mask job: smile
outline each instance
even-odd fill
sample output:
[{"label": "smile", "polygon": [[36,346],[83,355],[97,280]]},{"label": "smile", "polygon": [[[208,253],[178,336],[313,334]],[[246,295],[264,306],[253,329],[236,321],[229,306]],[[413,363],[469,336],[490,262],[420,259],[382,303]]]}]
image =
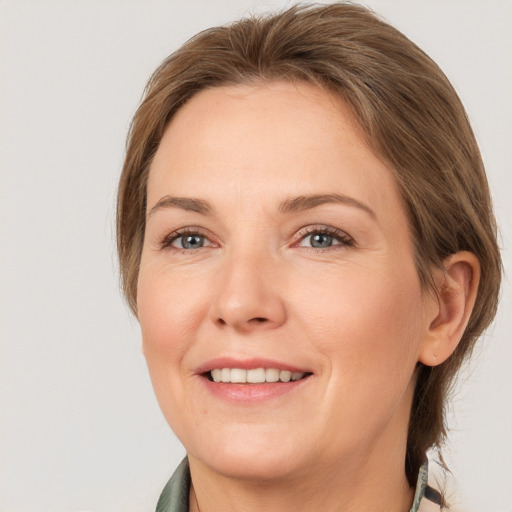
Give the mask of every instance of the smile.
[{"label": "smile", "polygon": [[303,378],[308,374],[304,372],[294,372],[286,370],[281,370],[274,368],[259,368],[253,369],[231,368],[217,368],[207,372],[207,377],[214,382],[231,383],[239,383],[256,384],[297,381]]}]

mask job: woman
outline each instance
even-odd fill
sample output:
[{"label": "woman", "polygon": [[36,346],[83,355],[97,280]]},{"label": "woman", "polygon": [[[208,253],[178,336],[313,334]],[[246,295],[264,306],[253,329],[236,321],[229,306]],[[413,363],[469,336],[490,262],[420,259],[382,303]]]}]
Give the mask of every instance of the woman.
[{"label": "woman", "polygon": [[141,325],[144,351],[155,391],[166,419],[187,450],[187,457],[162,493],[157,510],[241,510],[424,511],[445,506],[441,494],[427,486],[426,450],[441,443],[445,434],[443,410],[449,384],[496,311],[501,266],[489,192],[479,151],[459,98],[439,68],[407,38],[362,7],[345,3],[316,7],[295,7],[278,15],[249,19],[201,33],[168,58],[153,75],[132,125],[118,196],[118,243],[124,291]]}]

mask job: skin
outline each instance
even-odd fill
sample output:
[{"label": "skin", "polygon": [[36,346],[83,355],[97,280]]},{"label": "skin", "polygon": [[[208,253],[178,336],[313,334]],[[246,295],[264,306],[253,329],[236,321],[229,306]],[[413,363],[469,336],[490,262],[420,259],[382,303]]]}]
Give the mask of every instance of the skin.
[{"label": "skin", "polygon": [[[391,170],[369,150],[346,105],[312,85],[275,82],[263,85],[219,87],[198,93],[176,114],[166,131],[150,168],[147,196],[148,216],[140,267],[137,302],[145,355],[156,395],[167,421],[187,449],[192,473],[191,510],[212,511],[295,510],[408,511],[414,491],[407,484],[404,467],[408,420],[411,407],[417,363],[437,364],[450,355],[466,322],[474,295],[477,265],[470,255],[455,256],[447,267],[451,288],[446,304],[421,288],[414,262],[410,230]],[[290,392],[268,400],[240,403],[213,396],[197,368],[216,357],[267,358],[307,370],[313,374]],[[283,211],[283,201],[312,194],[337,194],[350,200]],[[311,234],[327,228],[336,230],[327,249],[313,248]],[[161,202],[167,196],[207,201],[211,212],[192,211],[190,202]],[[183,249],[183,228],[198,235],[203,247]]]}]

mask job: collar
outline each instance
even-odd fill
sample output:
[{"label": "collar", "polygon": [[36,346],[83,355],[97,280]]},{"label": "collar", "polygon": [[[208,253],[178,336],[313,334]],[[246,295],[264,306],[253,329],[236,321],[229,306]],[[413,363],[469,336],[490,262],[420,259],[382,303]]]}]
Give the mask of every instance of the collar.
[{"label": "collar", "polygon": [[440,512],[443,501],[440,493],[428,485],[428,460],[426,460],[420,468],[419,472],[412,506],[409,512]]}]

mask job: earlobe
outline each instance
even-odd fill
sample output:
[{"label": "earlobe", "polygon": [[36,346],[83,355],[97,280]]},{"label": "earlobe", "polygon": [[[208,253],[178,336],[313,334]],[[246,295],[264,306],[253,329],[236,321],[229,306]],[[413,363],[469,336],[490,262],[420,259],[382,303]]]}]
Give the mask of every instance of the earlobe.
[{"label": "earlobe", "polygon": [[420,349],[419,361],[428,366],[437,366],[446,360],[455,350],[465,330],[475,303],[480,277],[480,265],[477,257],[473,253],[462,251],[449,256],[444,262],[444,270],[439,270],[435,278],[437,286],[437,293],[433,292],[428,299],[433,307],[427,308],[430,312],[426,319],[426,330],[424,339]]}]

